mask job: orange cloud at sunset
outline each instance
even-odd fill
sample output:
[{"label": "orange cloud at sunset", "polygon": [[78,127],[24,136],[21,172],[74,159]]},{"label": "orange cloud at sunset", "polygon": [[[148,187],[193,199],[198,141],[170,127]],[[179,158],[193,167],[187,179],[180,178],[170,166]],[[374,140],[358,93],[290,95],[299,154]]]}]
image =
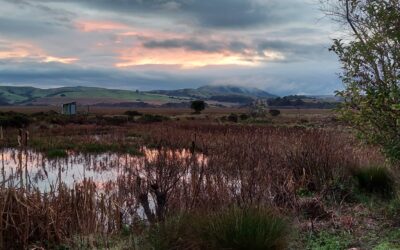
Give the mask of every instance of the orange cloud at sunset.
[{"label": "orange cloud at sunset", "polygon": [[7,44],[7,48],[0,49],[0,59],[12,59],[16,60],[27,59],[31,59],[40,62],[56,62],[66,64],[70,64],[79,60],[78,58],[66,57],[61,57],[53,56],[49,55],[41,49],[34,46],[28,43],[15,42],[0,40],[0,43]]},{"label": "orange cloud at sunset", "polygon": [[28,44],[21,43],[17,43],[6,41],[0,41],[3,43],[7,44],[7,47],[0,50],[0,59],[24,58],[31,56],[36,56],[40,54],[38,50],[32,46]]},{"label": "orange cloud at sunset", "polygon": [[256,66],[266,59],[269,60],[278,60],[283,59],[283,55],[276,52],[264,52],[265,57],[261,57],[254,52],[250,52],[244,55],[239,53],[235,53],[230,51],[214,52],[188,51],[180,48],[168,49],[148,49],[141,47],[138,48],[130,49],[120,51],[120,58],[121,62],[117,63],[115,66],[120,68],[144,65],[178,65],[184,68],[194,68],[212,65],[227,65],[250,66]]},{"label": "orange cloud at sunset", "polygon": [[136,28],[131,27],[130,30],[123,32],[118,32],[117,34],[119,38],[138,37],[146,38],[169,39],[176,39],[185,38],[185,36],[181,34],[170,33],[161,31],[157,31],[149,29],[144,29]]},{"label": "orange cloud at sunset", "polygon": [[[260,53],[255,48],[251,49],[243,49],[243,51],[231,51],[229,47],[231,41],[223,35],[217,34],[212,34],[201,37],[197,37],[192,34],[176,33],[174,31],[156,30],[148,28],[129,26],[125,24],[113,21],[97,20],[80,20],[75,23],[75,27],[80,31],[85,32],[100,32],[114,35],[113,44],[106,41],[96,41],[95,44],[99,51],[113,51],[116,55],[118,62],[113,65],[118,68],[122,68],[146,65],[178,65],[182,68],[193,68],[216,65],[258,66],[261,62],[279,60],[285,58],[281,53],[273,51],[264,51]],[[153,41],[156,45],[154,46],[150,45]],[[167,43],[163,49],[163,42]]]}]

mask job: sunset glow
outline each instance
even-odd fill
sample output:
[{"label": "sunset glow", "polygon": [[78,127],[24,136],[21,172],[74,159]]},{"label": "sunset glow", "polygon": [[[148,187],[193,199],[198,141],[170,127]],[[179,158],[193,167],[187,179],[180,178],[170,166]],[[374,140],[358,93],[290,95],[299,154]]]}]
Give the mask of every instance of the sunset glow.
[{"label": "sunset glow", "polygon": [[79,60],[78,58],[64,58],[58,57],[48,56],[43,59],[43,62],[57,62],[66,64],[70,64],[75,62]]},{"label": "sunset glow", "polygon": [[27,59],[34,60],[40,62],[56,62],[64,64],[70,64],[75,62],[79,60],[78,58],[67,57],[63,57],[51,56],[49,55],[41,49],[34,46],[30,44],[17,42],[7,41],[2,41],[3,44],[7,43],[8,47],[4,50],[0,50],[0,59],[17,59],[15,60]]},{"label": "sunset glow", "polygon": [[75,24],[76,28],[81,31],[86,32],[105,31],[109,30],[112,31],[119,30],[128,29],[129,27],[120,23],[113,22],[107,21],[77,21]]},{"label": "sunset glow", "polygon": [[234,54],[229,52],[221,53],[213,53],[191,52],[177,49],[165,50],[148,50],[141,48],[136,49],[121,51],[120,59],[122,62],[116,64],[117,67],[128,67],[140,65],[177,65],[183,68],[191,68],[202,67],[210,65],[230,65],[253,66],[259,65],[259,58],[255,57],[248,60],[240,54]]},{"label": "sunset glow", "polygon": [[331,39],[332,30],[329,23],[321,19],[321,13],[310,1],[298,0],[215,0],[211,1],[187,0],[162,1],[154,0],[129,1],[87,0],[58,1],[54,0],[42,1],[27,0],[19,1],[0,0],[0,66],[0,83],[38,84],[74,86],[78,83],[94,86],[113,87],[117,86],[129,89],[159,89],[188,88],[217,83],[244,85],[248,84],[279,94],[294,94],[298,92],[317,93],[332,93],[340,84],[336,74],[339,68],[336,59],[328,50]]}]

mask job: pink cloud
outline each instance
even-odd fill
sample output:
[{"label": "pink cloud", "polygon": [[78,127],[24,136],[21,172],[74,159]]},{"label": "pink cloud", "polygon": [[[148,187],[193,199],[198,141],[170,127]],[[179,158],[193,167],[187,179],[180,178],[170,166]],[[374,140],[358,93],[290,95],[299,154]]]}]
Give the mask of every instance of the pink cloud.
[{"label": "pink cloud", "polygon": [[65,64],[70,64],[75,62],[80,59],[73,57],[61,57],[53,55],[50,55],[43,50],[29,43],[16,41],[1,40],[0,42],[7,45],[6,48],[0,49],[0,59],[9,59],[20,60],[29,59],[34,60],[40,62],[57,62]]},{"label": "pink cloud", "polygon": [[79,30],[85,32],[109,31],[114,31],[128,29],[130,27],[124,24],[110,21],[85,21],[82,20],[75,22],[75,27]]},{"label": "pink cloud", "polygon": [[[112,44],[108,41],[96,41],[95,46],[98,51],[110,51],[116,54],[114,58],[118,61],[113,66],[120,68],[148,65],[152,65],[167,66],[176,65],[182,68],[193,68],[214,65],[225,65],[256,66],[266,60],[270,61],[282,59],[283,55],[273,51],[264,51],[264,55],[260,54],[254,49],[245,49],[239,52],[229,50],[230,40],[223,34],[202,34],[202,37],[197,37],[193,34],[178,33],[171,31],[155,30],[147,28],[136,27],[113,21],[95,20],[80,20],[76,22],[76,26],[80,31],[87,32],[101,32],[115,35]],[[178,40],[186,41],[190,41],[194,36],[198,42],[206,44],[212,42],[221,44],[221,49],[217,49],[213,51],[192,50],[184,47],[173,47],[167,48],[155,47],[151,48],[144,45],[148,41]]]},{"label": "pink cloud", "polygon": [[115,66],[120,68],[144,65],[178,65],[184,68],[194,68],[212,65],[229,65],[252,66],[257,66],[261,60],[249,60],[241,54],[229,51],[215,52],[189,51],[181,48],[167,49],[149,49],[142,47],[135,47],[137,48],[124,49],[120,50],[119,63],[115,64]]}]

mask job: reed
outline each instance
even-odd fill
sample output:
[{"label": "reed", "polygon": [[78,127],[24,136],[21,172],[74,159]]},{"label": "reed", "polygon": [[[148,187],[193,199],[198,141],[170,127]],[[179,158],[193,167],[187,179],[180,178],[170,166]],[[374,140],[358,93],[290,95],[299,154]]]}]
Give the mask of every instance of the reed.
[{"label": "reed", "polygon": [[[354,167],[382,163],[383,159],[374,149],[362,147],[349,135],[332,130],[277,127],[231,125],[185,122],[163,122],[147,124],[140,123],[114,128],[89,125],[59,127],[46,131],[32,133],[32,140],[38,142],[30,146],[35,149],[44,150],[51,148],[73,149],[100,153],[104,151],[118,152],[118,161],[113,162],[107,157],[101,158],[92,170],[101,171],[117,168],[115,180],[100,183],[85,178],[70,188],[61,182],[45,192],[30,182],[22,187],[17,180],[22,174],[29,172],[22,162],[13,174],[14,181],[0,187],[0,209],[2,213],[0,223],[0,249],[23,249],[30,246],[51,247],[61,244],[73,245],[76,234],[84,238],[93,235],[101,235],[98,240],[107,246],[109,238],[128,228],[132,234],[140,235],[151,225],[156,225],[180,214],[222,211],[228,207],[271,207],[287,214],[299,207],[299,190],[306,190],[322,197],[337,183],[343,183],[352,178],[351,171]],[[56,159],[52,167],[57,171],[62,171],[66,163],[74,160],[71,154],[65,159]],[[219,234],[229,218],[237,217],[235,211],[233,215],[214,227],[214,234]],[[249,213],[240,214],[244,222],[254,220]],[[257,232],[263,235],[266,231],[257,231],[258,224],[250,223]],[[23,158],[19,152],[15,157],[16,161]],[[275,221],[267,217],[265,223]],[[89,156],[87,161],[94,161]],[[89,244],[97,245],[96,241]],[[152,149],[145,146],[152,145]]]}]

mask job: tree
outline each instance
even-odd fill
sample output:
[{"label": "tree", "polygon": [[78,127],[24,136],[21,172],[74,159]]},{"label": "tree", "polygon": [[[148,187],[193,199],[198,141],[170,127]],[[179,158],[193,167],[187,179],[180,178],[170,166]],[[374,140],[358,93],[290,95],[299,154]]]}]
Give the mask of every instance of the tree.
[{"label": "tree", "polygon": [[237,114],[233,113],[232,113],[227,117],[228,121],[236,123],[239,121],[239,116]]},{"label": "tree", "polygon": [[192,101],[191,105],[191,109],[192,109],[198,114],[205,109],[206,105],[206,103],[202,100],[195,100],[197,101]]},{"label": "tree", "polygon": [[369,142],[382,146],[383,152],[392,160],[400,162],[400,39],[400,0],[345,0],[340,1],[326,0],[325,10],[337,21],[346,24],[348,33],[343,39],[335,39],[331,50],[337,54],[342,65],[343,71],[341,77],[345,89],[336,93],[343,98],[344,102],[339,109],[343,117],[351,123],[359,132],[360,136]]},{"label": "tree", "polygon": [[282,111],[274,109],[270,109],[269,111],[270,115],[276,117],[274,116],[278,116],[282,113],[280,112]]}]

